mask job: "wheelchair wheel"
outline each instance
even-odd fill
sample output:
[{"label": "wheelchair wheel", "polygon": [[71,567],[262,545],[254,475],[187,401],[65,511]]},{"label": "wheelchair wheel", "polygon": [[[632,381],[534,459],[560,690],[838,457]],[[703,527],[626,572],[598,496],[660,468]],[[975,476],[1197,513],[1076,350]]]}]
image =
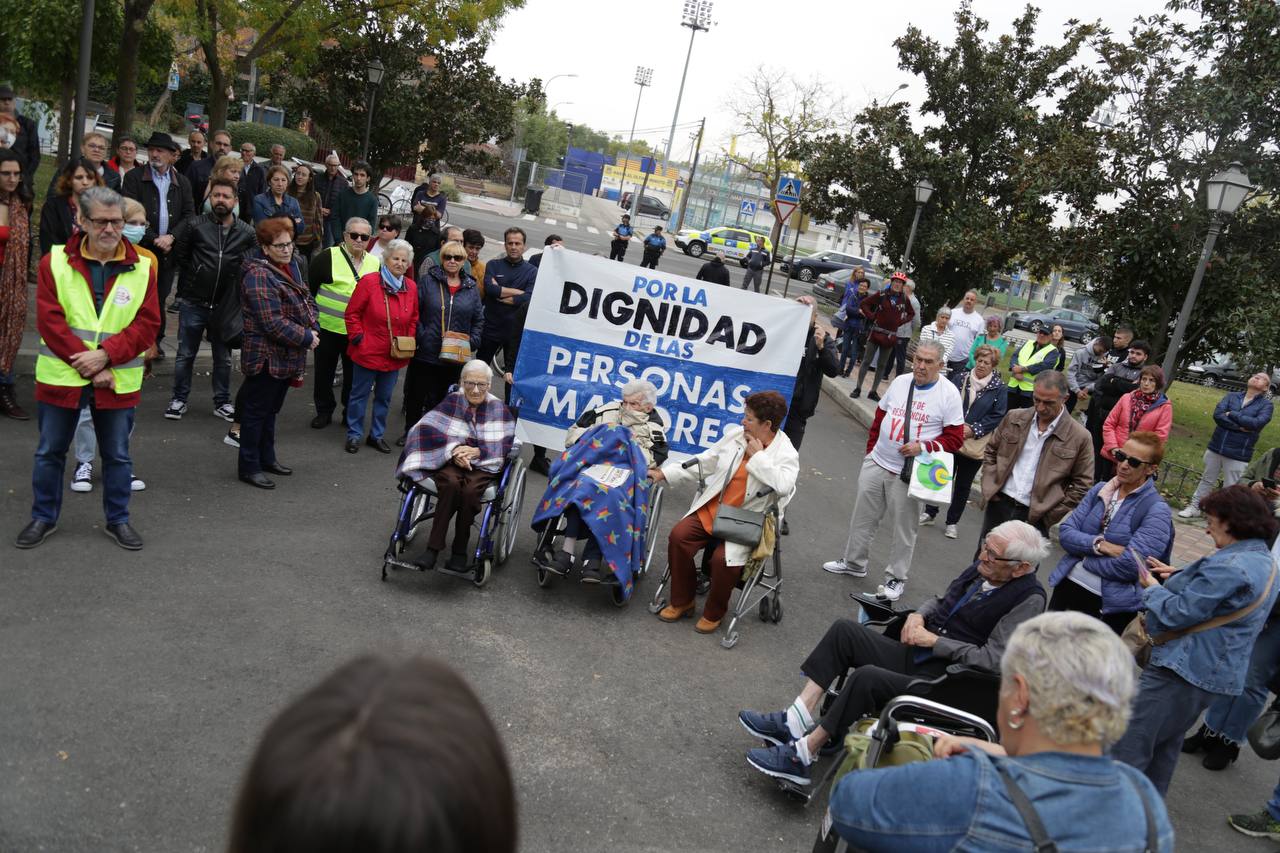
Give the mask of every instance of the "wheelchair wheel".
[{"label": "wheelchair wheel", "polygon": [[474,585],[478,587],[483,587],[490,578],[493,566],[493,557],[485,557],[475,569],[475,575],[473,581]]},{"label": "wheelchair wheel", "polygon": [[552,582],[553,573],[539,566],[536,569],[537,581],[540,588],[548,588],[551,586]]},{"label": "wheelchair wheel", "polygon": [[417,491],[413,497],[410,511],[408,528],[401,540],[401,551],[404,545],[412,541],[427,509],[430,498],[425,492]]},{"label": "wheelchair wheel", "polygon": [[495,563],[500,566],[504,564],[512,552],[518,530],[518,524],[524,493],[526,470],[522,464],[518,464],[511,477],[512,482],[506,492],[499,519],[500,525],[495,544]]},{"label": "wheelchair wheel", "polygon": [[[621,584],[610,584],[612,602],[616,608],[623,608],[629,603],[629,599],[625,597]],[[633,586],[633,595],[635,590]]]},{"label": "wheelchair wheel", "polygon": [[768,598],[762,598],[759,603],[759,617],[762,622],[767,622],[770,618],[770,610]]}]

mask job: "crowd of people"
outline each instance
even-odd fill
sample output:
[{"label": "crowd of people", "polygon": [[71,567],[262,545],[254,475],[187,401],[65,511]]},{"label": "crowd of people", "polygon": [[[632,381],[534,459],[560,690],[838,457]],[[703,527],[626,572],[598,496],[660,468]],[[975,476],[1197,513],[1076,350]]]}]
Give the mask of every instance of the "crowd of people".
[{"label": "crowd of people", "polygon": [[[867,577],[873,538],[883,529],[892,539],[876,598],[890,607],[904,595],[918,537],[942,510],[911,495],[912,468],[922,455],[955,455],[943,535],[954,540],[970,497],[984,513],[972,559],[945,590],[902,619],[894,637],[847,619],[834,623],[800,668],[807,681],[785,711],[740,713],[742,726],[769,745],[748,752],[751,767],[798,785],[808,785],[820,753],[892,697],[959,662],[999,676],[1000,746],[943,738],[929,764],[847,776],[832,793],[834,825],[863,849],[908,849],[903,828],[922,817],[880,807],[903,792],[962,791],[968,799],[937,800],[935,829],[957,840],[974,837],[974,812],[1007,837],[1034,840],[1023,805],[1059,840],[1134,838],[1115,849],[1172,849],[1172,831],[1162,804],[1180,752],[1206,752],[1205,766],[1221,770],[1233,761],[1280,668],[1275,550],[1280,447],[1254,459],[1258,435],[1274,414],[1265,373],[1218,403],[1203,476],[1181,518],[1205,515],[1215,551],[1183,568],[1170,564],[1174,514],[1155,484],[1175,415],[1150,347],[1122,323],[1067,356],[1060,327],[1033,325],[1033,339],[1010,350],[998,317],[981,315],[974,291],[921,326],[921,306],[903,272],[874,291],[857,268],[837,312],[838,339],[825,333],[813,306],[791,401],[772,391],[748,395],[741,424],[697,457],[699,471],[668,459],[653,386],[635,382],[570,432],[568,447],[593,430],[621,430],[649,484],[701,482],[698,494],[667,536],[671,599],[658,618],[673,623],[697,613],[697,553],[705,550],[710,589],[694,629],[716,631],[755,546],[716,535],[719,514],[775,507],[787,534],[786,509],[800,484],[800,448],[824,378],[856,373],[855,400],[871,370],[874,408],[843,553],[822,567],[832,574]],[[491,389],[498,360],[508,392],[541,257],[525,260],[527,236],[519,226],[504,230],[502,254],[483,262],[481,233],[441,224],[447,199],[435,174],[413,193],[411,224],[378,213],[368,164],[354,162],[348,183],[334,154],[319,174],[273,145],[269,163],[258,164],[255,146],[220,131],[191,134],[186,151],[159,131],[145,141],[146,164],[136,163],[137,143],[89,133],[49,188],[38,226],[35,393],[40,441],[34,456],[32,519],[16,538],[18,548],[36,548],[57,530],[68,451],[76,444],[76,482],[92,488],[93,457],[99,454],[106,533],[126,550],[144,547],[129,513],[130,494],[142,488],[128,451],[143,380],[164,350],[166,314],[177,312],[177,343],[167,420],[190,412],[194,359],[202,339],[212,342],[211,412],[230,426],[224,441],[238,448],[238,478],[267,490],[293,472],[276,454],[276,420],[290,388],[304,386],[310,358],[315,430],[330,426],[341,402],[344,452],[394,453],[386,431],[401,371],[405,378],[401,465],[434,477],[438,508],[422,560],[431,566],[448,547],[450,568],[464,569],[473,519],[513,445],[515,413]],[[283,849],[264,840],[302,831],[275,804],[293,797],[348,798],[350,781],[321,761],[306,781],[279,773],[273,753],[321,749],[330,737],[354,754],[382,725],[395,732],[435,703],[475,737],[465,755],[409,737],[395,760],[440,802],[461,796],[438,783],[461,761],[497,786],[507,818],[464,830],[502,850],[514,846],[514,798],[501,744],[465,683],[438,665],[367,659],[344,668],[272,723],[251,769],[236,812],[235,850]],[[14,363],[23,328],[33,223],[31,175],[20,151],[0,149],[0,414],[27,420],[14,392]],[[569,514],[565,550],[541,555],[544,565],[563,575],[574,563],[573,543],[584,541],[583,578],[609,582],[601,561],[602,533],[579,507]],[[1280,787],[1263,813],[1230,818],[1241,831],[1280,838]],[[748,257],[742,288],[757,287],[770,258],[761,241]],[[1136,633],[1151,658],[1136,681],[1122,638]],[[659,226],[644,239],[642,266],[654,268],[667,244]],[[625,216],[612,235],[611,256],[622,262],[634,232]],[[728,285],[723,258],[711,258],[698,278]],[[557,465],[538,447],[529,468],[556,480]],[[1065,556],[1041,573],[1054,527]],[[243,382],[231,393],[231,353],[239,349]],[[414,697],[432,683],[448,687],[417,708]],[[341,832],[375,833],[347,814]],[[1100,817],[1086,828],[1069,816],[1086,810]]]}]

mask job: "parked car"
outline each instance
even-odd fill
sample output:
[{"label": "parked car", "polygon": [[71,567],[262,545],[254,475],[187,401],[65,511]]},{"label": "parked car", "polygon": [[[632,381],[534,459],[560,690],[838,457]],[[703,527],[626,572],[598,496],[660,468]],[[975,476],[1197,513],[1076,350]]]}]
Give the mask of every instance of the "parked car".
[{"label": "parked car", "polygon": [[[812,286],[812,292],[815,297],[835,305],[839,305],[847,285],[852,275],[852,269],[843,269],[820,275]],[[869,292],[874,292],[884,286],[884,277],[867,271],[866,275],[869,285]]]},{"label": "parked car", "polygon": [[709,251],[718,251],[723,253],[727,259],[737,259],[740,265],[745,267],[745,257],[757,239],[763,239],[766,249],[772,253],[772,244],[767,234],[753,232],[739,227],[720,226],[703,230],[687,229],[678,232],[674,238],[675,245],[688,255],[697,258]]},{"label": "parked car", "polygon": [[[636,214],[666,219],[670,218],[670,208],[658,198],[646,194],[642,194],[638,203]],[[619,206],[625,210],[630,210],[633,192],[627,191],[622,194]]]},{"label": "parked car", "polygon": [[[1191,364],[1186,369],[1186,380],[1211,386],[1235,389],[1243,388],[1249,377],[1258,371],[1252,370],[1241,370],[1235,361],[1229,356],[1215,354],[1205,361]],[[1280,368],[1275,368],[1270,373],[1272,393],[1280,393]]]},{"label": "parked car", "polygon": [[1011,312],[1005,317],[1004,331],[1016,330],[1030,331],[1031,324],[1038,320],[1049,326],[1061,325],[1066,339],[1086,343],[1098,334],[1099,325],[1081,312],[1060,308],[1042,312]]},{"label": "parked car", "polygon": [[799,259],[793,257],[782,263],[781,269],[791,277],[807,282],[815,281],[820,274],[840,270],[850,270],[856,266],[861,266],[866,270],[872,269],[873,265],[870,260],[844,253],[832,251],[824,251]]}]

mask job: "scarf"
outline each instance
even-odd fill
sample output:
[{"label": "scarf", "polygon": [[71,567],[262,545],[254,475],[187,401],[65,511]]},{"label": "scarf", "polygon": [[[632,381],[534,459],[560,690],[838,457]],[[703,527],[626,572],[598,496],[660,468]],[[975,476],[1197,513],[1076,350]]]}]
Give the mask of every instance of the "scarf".
[{"label": "scarf", "polygon": [[504,403],[490,393],[478,407],[470,405],[461,390],[447,395],[437,407],[423,416],[409,432],[397,475],[418,481],[449,463],[453,450],[461,444],[480,448],[480,457],[472,463],[474,468],[495,473],[500,470],[504,460],[514,443],[515,419]]},{"label": "scarf", "polygon": [[1156,401],[1159,391],[1148,394],[1135,390],[1131,396],[1131,409],[1129,427],[1130,433],[1138,430],[1138,425],[1143,417]]},{"label": "scarf", "polygon": [[0,373],[10,373],[17,354],[26,320],[28,287],[27,283],[30,246],[31,242],[29,212],[14,193],[8,199],[9,215],[9,238],[5,247],[3,263],[0,267],[0,304],[4,309],[0,314],[0,341],[12,340],[12,346],[0,346]]},{"label": "scarf", "polygon": [[393,275],[384,264],[381,268],[381,279],[384,286],[392,294],[398,293],[404,289],[404,276],[398,278]]},{"label": "scarf", "polygon": [[965,382],[966,395],[965,406],[966,410],[983,390],[991,383],[992,379],[997,375],[994,370],[989,373],[985,379],[978,379],[975,371],[971,371]]}]

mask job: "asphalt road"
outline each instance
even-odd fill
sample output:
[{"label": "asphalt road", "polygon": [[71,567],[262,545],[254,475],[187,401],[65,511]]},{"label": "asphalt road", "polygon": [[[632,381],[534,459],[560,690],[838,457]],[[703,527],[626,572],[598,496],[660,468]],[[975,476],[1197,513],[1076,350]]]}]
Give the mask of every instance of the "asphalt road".
[{"label": "asphalt road", "polygon": [[[270,494],[239,484],[233,451],[220,442],[227,425],[211,416],[206,378],[196,378],[191,413],[179,423],[164,420],[168,362],[146,388],[133,442],[136,470],[149,486],[132,501],[133,520],[147,544],[139,554],[122,551],[103,535],[99,488],[87,496],[67,492],[59,532],[36,551],[0,550],[0,851],[211,851],[223,849],[235,790],[262,727],[293,697],[352,656],[368,651],[436,655],[451,662],[473,682],[503,733],[517,779],[523,851],[798,851],[810,848],[822,809],[801,807],[745,764],[744,751],[754,745],[734,719],[739,708],[780,709],[799,691],[799,662],[833,619],[853,613],[848,592],[874,590],[877,573],[862,581],[824,574],[818,566],[841,549],[866,433],[825,398],[809,427],[798,494],[789,515],[793,533],[783,541],[785,619],[776,626],[748,617],[736,649],[694,633],[691,623],[661,624],[643,606],[656,581],[648,577],[629,607],[616,610],[601,590],[564,582],[540,590],[528,561],[535,534],[522,526],[512,560],[482,590],[449,576],[402,574],[380,583],[381,557],[395,514],[394,459],[368,450],[348,456],[338,427],[313,432],[309,391],[292,391],[280,416],[279,457],[297,471]],[[1226,827],[1226,812],[1259,808],[1275,784],[1276,768],[1248,755],[1219,775],[1184,760],[1168,799],[1182,850],[1265,850]],[[0,422],[0,505],[11,537],[29,517],[31,455],[37,435],[34,423]],[[977,534],[978,514],[971,509],[962,522],[960,544],[944,539],[939,526],[922,530],[906,601],[937,592],[962,569]],[[692,494],[671,492],[659,531],[663,537]],[[531,474],[525,525],[544,479]],[[873,567],[884,565],[888,544],[883,535],[873,548]]]}]

